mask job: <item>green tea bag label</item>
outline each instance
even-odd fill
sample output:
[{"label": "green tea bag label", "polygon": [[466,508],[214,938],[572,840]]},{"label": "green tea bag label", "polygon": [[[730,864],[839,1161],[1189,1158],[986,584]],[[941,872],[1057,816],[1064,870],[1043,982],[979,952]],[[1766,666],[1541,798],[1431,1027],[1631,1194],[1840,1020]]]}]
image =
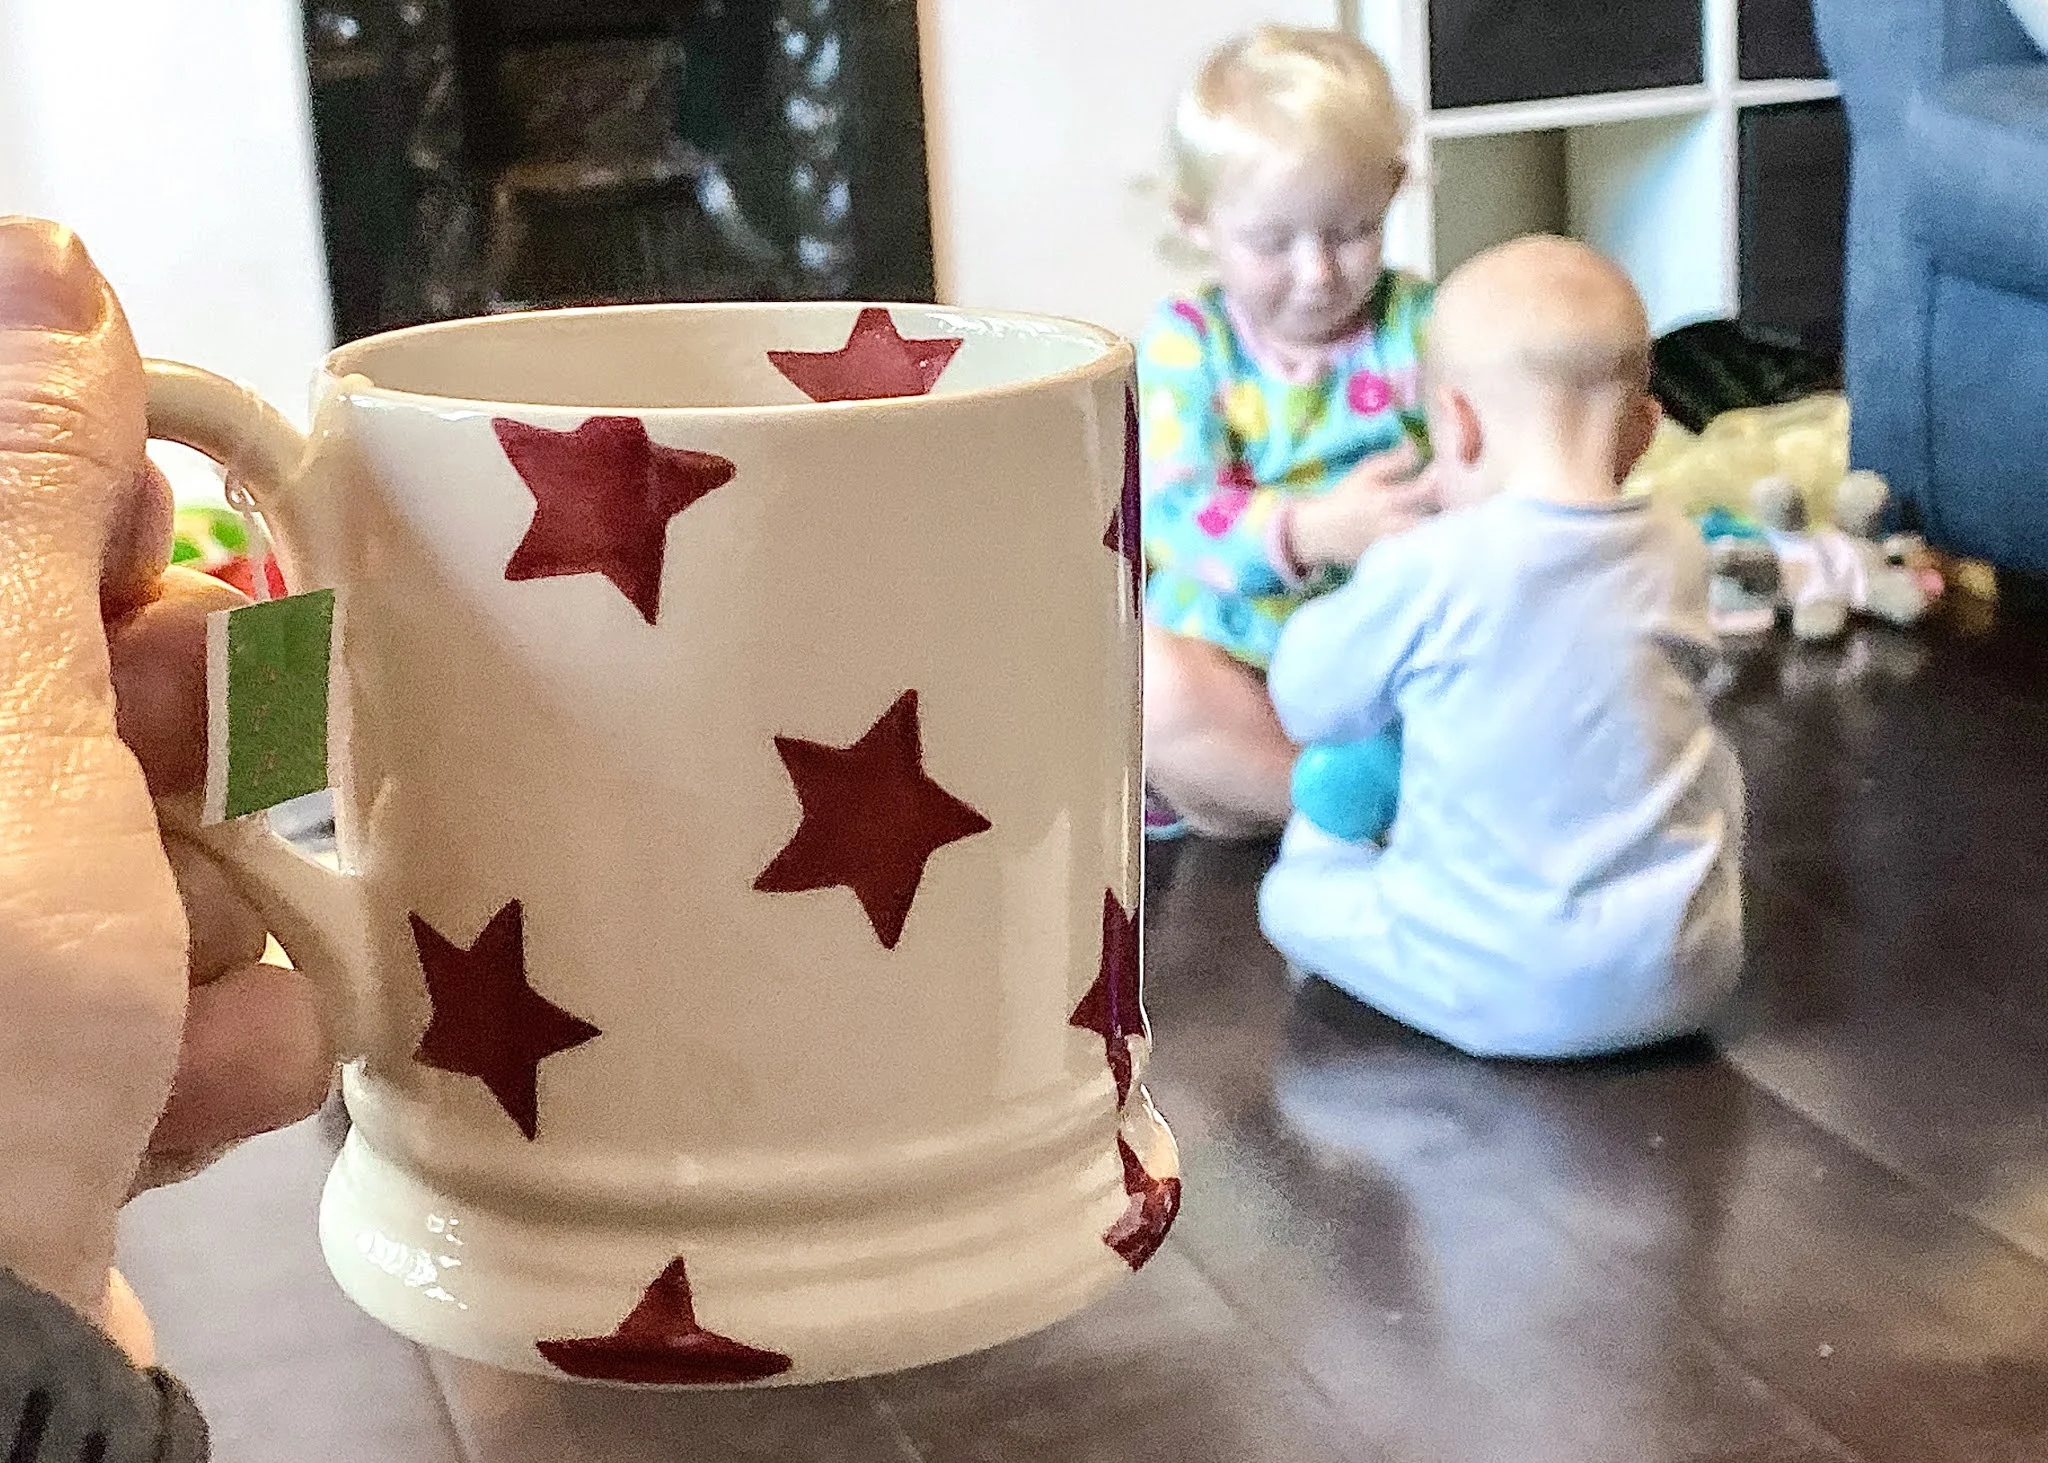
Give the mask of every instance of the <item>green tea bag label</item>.
[{"label": "green tea bag label", "polygon": [[328,786],[328,718],[336,623],[334,591],[320,590],[212,613],[207,626],[208,747],[203,822],[215,823],[262,811]]}]

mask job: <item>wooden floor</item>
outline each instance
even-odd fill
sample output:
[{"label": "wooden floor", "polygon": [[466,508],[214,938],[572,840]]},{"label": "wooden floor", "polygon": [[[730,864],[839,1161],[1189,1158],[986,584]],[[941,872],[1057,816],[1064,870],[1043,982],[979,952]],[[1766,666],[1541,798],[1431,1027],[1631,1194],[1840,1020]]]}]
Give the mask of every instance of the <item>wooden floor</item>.
[{"label": "wooden floor", "polygon": [[314,1124],[245,1148],[207,1178],[133,1206],[124,1261],[158,1318],[164,1352],[201,1395],[227,1463],[643,1460],[942,1463],[1316,1463],[1336,1459],[1439,1463],[2006,1463],[2048,1458],[2048,641],[2040,630],[1914,638],[1867,630],[1833,651],[1762,650],[1732,664],[1719,712],[1743,752],[1751,795],[1749,991],[1718,1039],[1623,1062],[1547,1068],[1467,1061],[1318,986],[1293,995],[1252,921],[1263,850],[1191,843],[1156,852],[1149,878],[1147,994],[1159,1042],[1152,1089],[1180,1137],[1189,1187],[1182,1223],[1154,1263],[1112,1300],[1040,1337],[925,1372],[807,1392],[671,1397],[601,1393],[489,1372],[421,1354],[352,1311],[320,1269],[311,1226],[328,1140]]}]

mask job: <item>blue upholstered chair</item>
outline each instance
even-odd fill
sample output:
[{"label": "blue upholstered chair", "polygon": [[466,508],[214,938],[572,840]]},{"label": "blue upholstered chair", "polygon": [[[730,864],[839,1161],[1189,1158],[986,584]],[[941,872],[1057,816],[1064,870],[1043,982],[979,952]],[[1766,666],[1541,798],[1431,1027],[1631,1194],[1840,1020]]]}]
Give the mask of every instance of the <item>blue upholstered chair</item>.
[{"label": "blue upholstered chair", "polygon": [[2033,574],[2048,575],[2048,60],[2029,41],[2002,0],[1814,0],[1823,50],[1844,93],[1853,142],[1847,259],[1846,350],[1855,462],[1883,473],[1938,545]]}]

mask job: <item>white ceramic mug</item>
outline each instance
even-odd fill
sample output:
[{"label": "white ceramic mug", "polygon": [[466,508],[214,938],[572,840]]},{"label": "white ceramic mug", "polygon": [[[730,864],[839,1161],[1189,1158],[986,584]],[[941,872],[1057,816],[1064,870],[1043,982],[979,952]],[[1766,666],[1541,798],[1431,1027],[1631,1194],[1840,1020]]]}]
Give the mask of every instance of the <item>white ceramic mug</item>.
[{"label": "white ceramic mug", "polygon": [[300,858],[255,818],[199,830],[184,809],[166,814],[254,895],[287,950],[328,992],[353,1128],[326,1190],[320,1225],[329,1267],[363,1308],[414,1340],[507,1369],[674,1386],[834,1379],[939,1360],[1028,1332],[1082,1307],[1155,1250],[1179,1200],[1174,1144],[1138,1084],[1149,1040],[1137,1002],[1140,667],[1128,346],[1069,322],[918,306],[727,305],[602,308],[467,320],[399,331],[341,347],[324,365],[308,439],[242,388],[184,365],[150,362],[150,432],[212,454],[255,491],[293,590],[335,587],[341,620],[334,732],[340,875]]}]

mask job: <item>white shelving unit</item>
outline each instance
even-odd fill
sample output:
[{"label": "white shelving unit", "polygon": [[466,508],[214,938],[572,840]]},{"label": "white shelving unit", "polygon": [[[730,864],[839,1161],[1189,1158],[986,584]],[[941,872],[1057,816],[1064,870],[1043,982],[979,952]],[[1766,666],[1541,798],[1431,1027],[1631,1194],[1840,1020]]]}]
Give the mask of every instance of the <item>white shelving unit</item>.
[{"label": "white shelving unit", "polygon": [[1531,231],[1563,232],[1586,239],[1627,267],[1641,289],[1658,332],[1695,320],[1736,314],[1740,296],[1739,115],[1746,108],[1825,100],[1838,95],[1831,81],[1739,79],[1737,59],[1737,0],[1702,0],[1704,83],[1695,85],[1447,109],[1431,109],[1429,0],[1355,0],[1346,17],[1387,61],[1419,121],[1415,177],[1388,220],[1389,259],[1435,279],[1489,245]]}]

